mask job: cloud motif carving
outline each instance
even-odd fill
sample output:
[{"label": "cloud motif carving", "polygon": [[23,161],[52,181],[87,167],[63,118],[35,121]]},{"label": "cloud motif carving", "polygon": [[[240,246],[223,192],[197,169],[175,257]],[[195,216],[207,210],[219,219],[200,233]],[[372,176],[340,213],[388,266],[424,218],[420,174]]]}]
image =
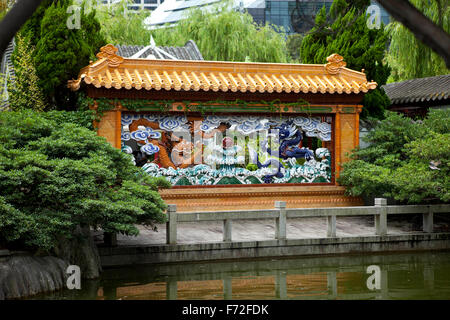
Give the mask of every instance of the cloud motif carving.
[{"label": "cloud motif carving", "polygon": [[131,139],[131,135],[130,132],[126,131],[124,132],[122,132],[121,135],[121,141],[129,141]]},{"label": "cloud motif carving", "polygon": [[121,123],[123,126],[128,125],[129,125],[135,120],[141,119],[139,115],[129,114],[122,114],[121,119]]},{"label": "cloud motif carving", "polygon": [[152,143],[148,143],[146,144],[140,148],[141,152],[142,152],[148,155],[152,155],[159,152],[159,147],[152,144]]},{"label": "cloud motif carving", "polygon": [[148,139],[157,139],[161,138],[161,134],[162,133],[155,131],[149,127],[144,130],[137,130],[131,133],[131,138],[137,141],[144,141]]},{"label": "cloud motif carving", "polygon": [[185,125],[188,121],[186,117],[187,116],[175,116],[173,117],[165,117],[161,119],[160,118],[159,124],[160,128],[166,131],[184,131],[187,129]]},{"label": "cloud motif carving", "polygon": [[[320,117],[313,117],[293,116],[280,119],[279,117],[244,116],[234,115],[206,115],[200,128],[203,132],[209,133],[214,129],[218,128],[221,123],[226,123],[230,124],[232,130],[236,130],[242,134],[249,135],[257,131],[270,129],[270,126],[277,125],[290,120],[303,131],[306,136],[311,137],[316,137],[324,141],[331,141],[331,124],[326,122],[322,122]],[[154,114],[138,115],[122,114],[122,124],[125,126],[130,124],[135,120],[142,118],[146,119],[152,122],[157,122],[162,130],[169,132],[179,132],[189,130],[188,118],[184,115],[166,116]],[[144,141],[148,138],[157,139],[162,135],[148,127],[145,131],[139,130],[131,134],[131,138],[140,141]],[[126,134],[122,134],[122,140],[126,141],[130,137]]]}]

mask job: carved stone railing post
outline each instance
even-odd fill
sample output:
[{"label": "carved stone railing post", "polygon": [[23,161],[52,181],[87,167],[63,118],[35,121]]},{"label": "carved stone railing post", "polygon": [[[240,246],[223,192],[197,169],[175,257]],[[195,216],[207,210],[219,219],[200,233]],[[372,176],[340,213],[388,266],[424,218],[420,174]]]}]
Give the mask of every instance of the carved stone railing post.
[{"label": "carved stone railing post", "polygon": [[329,215],[331,216],[327,216],[327,237],[336,237],[336,215]]},{"label": "carved stone railing post", "polygon": [[286,238],[286,202],[284,201],[276,201],[275,204],[275,209],[279,211],[279,216],[275,220],[276,227],[275,228],[275,238],[279,240],[285,240]]},{"label": "carved stone railing post", "polygon": [[375,224],[376,234],[382,236],[387,234],[387,207],[386,209],[387,203],[387,199],[383,198],[375,198],[375,207],[380,207],[379,210],[375,216]]},{"label": "carved stone railing post", "polygon": [[169,204],[167,210],[168,222],[167,220],[166,227],[166,243],[169,244],[176,244],[177,240],[177,218],[176,205],[174,204]]},{"label": "carved stone railing post", "polygon": [[230,219],[227,219],[223,220],[223,240],[224,242],[228,242],[232,241],[232,220]]},{"label": "carved stone railing post", "polygon": [[429,212],[423,213],[423,232],[430,233],[434,232],[433,231],[434,224],[433,219],[433,213],[432,208],[433,207],[429,206],[428,211]]}]

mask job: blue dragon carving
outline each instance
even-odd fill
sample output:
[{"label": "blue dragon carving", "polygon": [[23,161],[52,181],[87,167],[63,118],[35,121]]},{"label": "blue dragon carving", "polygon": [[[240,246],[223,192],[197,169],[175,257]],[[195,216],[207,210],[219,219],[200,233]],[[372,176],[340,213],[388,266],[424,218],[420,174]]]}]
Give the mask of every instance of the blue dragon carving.
[{"label": "blue dragon carving", "polygon": [[[272,150],[267,147],[267,138],[259,144],[262,151],[272,155],[276,154],[280,158],[284,160],[291,158],[304,158],[308,161],[314,158],[314,152],[306,148],[299,148],[298,145],[303,138],[301,131],[296,126],[292,124],[292,121],[287,121],[274,129],[278,129],[278,138],[281,143],[278,152],[272,152]],[[266,183],[272,183],[274,177],[280,178],[285,177],[281,169],[283,167],[279,160],[272,158],[268,159],[265,163],[261,163],[257,153],[254,149],[249,149],[253,163],[256,163],[259,169],[270,167],[274,169],[271,174],[263,177],[263,181]]]}]

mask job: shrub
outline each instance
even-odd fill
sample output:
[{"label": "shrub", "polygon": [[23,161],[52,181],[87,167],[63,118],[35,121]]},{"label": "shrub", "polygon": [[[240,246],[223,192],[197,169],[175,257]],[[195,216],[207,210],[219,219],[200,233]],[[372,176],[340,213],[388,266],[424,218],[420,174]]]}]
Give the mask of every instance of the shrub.
[{"label": "shrub", "polygon": [[392,112],[387,112],[387,118],[379,123],[372,132],[368,134],[365,140],[371,144],[368,148],[354,151],[352,155],[353,160],[345,164],[338,180],[339,183],[347,187],[347,193],[354,196],[364,195],[368,196],[391,197],[397,200],[410,203],[435,202],[448,202],[450,198],[450,132],[449,128],[450,114],[449,110],[431,110],[425,120],[413,122],[415,121]]},{"label": "shrub", "polygon": [[0,113],[0,245],[8,246],[12,245],[49,251],[56,248],[61,239],[70,239],[79,226],[84,227],[100,228],[107,232],[137,235],[138,231],[135,224],[153,225],[165,221],[164,211],[167,207],[157,192],[159,187],[170,187],[165,180],[152,178],[133,165],[127,155],[114,148],[103,138],[98,136],[93,132],[72,123],[60,123],[48,119],[42,114],[29,111]]},{"label": "shrub", "polygon": [[46,119],[55,121],[57,123],[71,123],[92,130],[94,130],[93,124],[93,120],[96,120],[97,118],[96,112],[94,110],[76,111],[59,111],[53,110],[45,113],[41,113],[40,116]]},{"label": "shrub", "polygon": [[19,33],[16,37],[16,50],[13,56],[15,76],[13,84],[9,85],[9,103],[12,110],[30,109],[37,111],[43,111],[46,107],[45,98],[38,84],[39,81],[33,61],[32,57],[35,49],[31,44],[29,36],[22,37]]}]

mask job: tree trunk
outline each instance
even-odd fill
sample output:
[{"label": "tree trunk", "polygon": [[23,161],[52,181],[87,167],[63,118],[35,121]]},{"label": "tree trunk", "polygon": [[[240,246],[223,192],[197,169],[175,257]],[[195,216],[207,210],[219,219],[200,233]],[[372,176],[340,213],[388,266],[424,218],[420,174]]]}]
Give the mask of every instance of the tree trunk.
[{"label": "tree trunk", "polygon": [[17,0],[16,2],[0,22],[0,57],[2,57],[7,47],[14,36],[19,30],[26,21],[31,17],[42,1],[43,0]]},{"label": "tree trunk", "polygon": [[81,275],[83,279],[94,279],[99,278],[102,269],[99,254],[97,248],[91,235],[89,227],[78,227],[72,239],[61,239],[57,250],[56,251],[56,255],[74,265],[78,265],[81,270]]}]

